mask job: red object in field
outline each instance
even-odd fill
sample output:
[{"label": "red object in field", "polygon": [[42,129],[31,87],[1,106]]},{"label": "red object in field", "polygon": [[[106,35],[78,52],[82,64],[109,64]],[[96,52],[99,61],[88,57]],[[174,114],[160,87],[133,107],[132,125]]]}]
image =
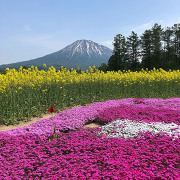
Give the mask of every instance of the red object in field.
[{"label": "red object in field", "polygon": [[50,113],[54,112],[54,109],[52,105],[51,108],[48,109],[48,112],[52,112]]}]

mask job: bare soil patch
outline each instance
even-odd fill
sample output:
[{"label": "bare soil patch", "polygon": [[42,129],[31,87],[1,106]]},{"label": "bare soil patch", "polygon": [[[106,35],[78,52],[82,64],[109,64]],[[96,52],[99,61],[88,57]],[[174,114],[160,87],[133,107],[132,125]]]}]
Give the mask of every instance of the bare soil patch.
[{"label": "bare soil patch", "polygon": [[37,117],[34,117],[29,120],[31,121],[26,122],[20,121],[19,124],[11,125],[6,126],[8,125],[0,125],[0,131],[2,131],[9,130],[15,128],[24,127],[29,125],[39,120],[49,118],[56,115],[56,113],[51,113],[53,114],[43,114],[41,118]]},{"label": "bare soil patch", "polygon": [[91,124],[84,125],[83,128],[89,127],[93,128],[98,127],[102,126],[101,125],[97,123],[89,123]]}]

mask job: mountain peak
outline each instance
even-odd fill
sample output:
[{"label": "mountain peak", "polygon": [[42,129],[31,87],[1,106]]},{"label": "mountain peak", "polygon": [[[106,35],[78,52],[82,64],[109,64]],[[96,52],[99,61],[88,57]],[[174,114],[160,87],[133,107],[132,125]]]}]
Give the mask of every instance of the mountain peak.
[{"label": "mountain peak", "polygon": [[85,70],[89,68],[89,66],[99,66],[103,63],[108,63],[109,58],[112,54],[112,50],[104,46],[89,40],[81,39],[83,40],[78,40],[67,46],[61,50],[58,51],[38,58],[26,61],[24,61],[16,63],[4,65],[1,66],[1,68],[6,68],[6,67],[19,69],[20,66],[28,66],[26,67],[36,66],[41,69],[43,68],[43,64],[47,64],[47,67],[53,66],[58,69],[62,66],[66,67],[68,69],[72,68],[76,69],[78,66],[82,69]]},{"label": "mountain peak", "polygon": [[100,45],[99,44],[94,42],[90,40],[81,39],[83,40],[78,40],[68,46],[63,49],[63,52],[67,51],[71,52],[70,58],[71,58],[72,60],[73,56],[77,56],[81,54],[82,54],[89,57],[94,56],[103,56],[104,53],[105,55],[108,50],[108,52],[112,51],[108,48],[104,46]]}]

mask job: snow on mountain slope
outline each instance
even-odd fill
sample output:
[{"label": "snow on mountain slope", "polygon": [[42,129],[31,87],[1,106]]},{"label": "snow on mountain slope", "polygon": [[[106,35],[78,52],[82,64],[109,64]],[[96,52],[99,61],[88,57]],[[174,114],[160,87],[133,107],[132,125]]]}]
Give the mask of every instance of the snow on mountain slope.
[{"label": "snow on mountain slope", "polygon": [[1,68],[4,69],[7,67],[12,68],[19,69],[20,66],[27,66],[28,68],[32,66],[37,66],[39,70],[40,69],[43,69],[43,64],[47,64],[47,67],[53,66],[57,69],[58,69],[62,66],[67,67],[65,68],[70,69],[72,68],[77,69],[78,65],[83,70],[89,69],[89,66],[94,66],[98,67],[103,63],[108,63],[108,61],[112,54],[112,50],[104,46],[94,42],[90,40],[77,40],[77,41],[56,52],[34,59],[11,64],[3,65],[2,64]]},{"label": "snow on mountain slope", "polygon": [[100,56],[111,53],[111,50],[108,48],[104,46],[97,44],[99,43],[94,43],[93,41],[89,40],[78,40],[76,41],[63,49],[62,48],[62,52],[67,52],[65,53],[69,52],[71,54],[70,57],[72,59],[74,55],[78,55],[82,54],[87,55],[90,57],[94,55],[98,56],[98,55]]}]

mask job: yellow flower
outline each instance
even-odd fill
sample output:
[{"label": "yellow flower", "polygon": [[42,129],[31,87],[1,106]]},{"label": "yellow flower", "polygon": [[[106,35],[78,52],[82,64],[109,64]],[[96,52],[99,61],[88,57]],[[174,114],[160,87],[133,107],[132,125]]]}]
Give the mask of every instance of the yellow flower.
[{"label": "yellow flower", "polygon": [[42,67],[47,68],[47,65],[45,64],[42,65],[44,66]]}]

